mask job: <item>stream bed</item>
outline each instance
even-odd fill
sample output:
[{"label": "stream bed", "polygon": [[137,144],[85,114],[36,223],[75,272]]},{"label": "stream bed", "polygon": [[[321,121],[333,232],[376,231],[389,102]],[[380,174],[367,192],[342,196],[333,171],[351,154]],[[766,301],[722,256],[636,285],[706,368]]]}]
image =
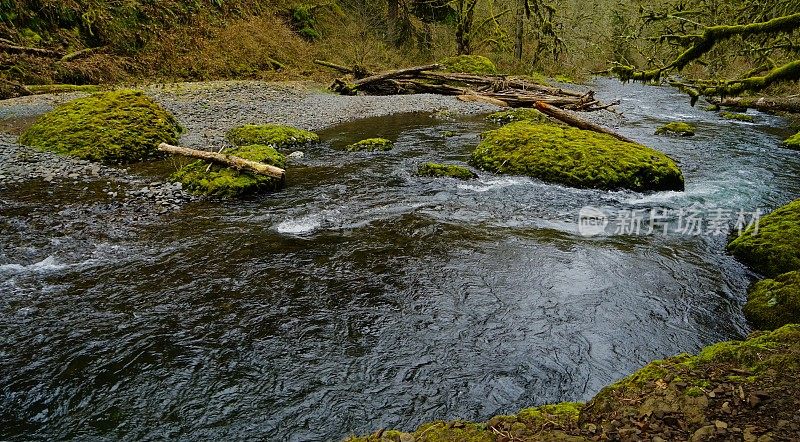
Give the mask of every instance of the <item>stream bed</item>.
[{"label": "stream bed", "polygon": [[[324,143],[305,150],[305,159],[290,168],[285,191],[238,201],[191,201],[176,210],[154,215],[136,204],[114,202],[117,195],[138,189],[102,180],[0,183],[0,437],[7,439],[193,439],[331,441],[388,427],[411,430],[425,421],[454,419],[479,420],[544,403],[588,400],[602,388],[653,360],[746,335],[749,330],[740,308],[753,275],[723,251],[736,216],[721,234],[579,234],[577,216],[584,206],[630,210],[698,208],[706,212],[770,210],[800,196],[800,154],[777,146],[786,132],[781,118],[751,111],[754,123],[724,120],[715,113],[690,107],[688,97],[672,89],[599,80],[592,86],[605,101],[621,98],[619,132],[677,159],[686,177],[687,191],[648,194],[569,189],[526,178],[481,173],[475,181],[421,178],[413,173],[422,161],[464,162],[478,141],[478,133],[494,127],[479,115],[407,113],[363,119],[320,130]],[[378,154],[342,152],[343,145],[375,135],[396,140],[395,150]],[[655,128],[677,119],[697,124],[697,137],[654,137]]]}]

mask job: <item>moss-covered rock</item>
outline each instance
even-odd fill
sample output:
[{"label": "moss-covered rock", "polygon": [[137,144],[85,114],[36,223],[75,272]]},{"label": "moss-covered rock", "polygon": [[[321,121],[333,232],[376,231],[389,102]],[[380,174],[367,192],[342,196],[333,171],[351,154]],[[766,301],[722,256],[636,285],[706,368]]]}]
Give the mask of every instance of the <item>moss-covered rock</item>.
[{"label": "moss-covered rock", "polygon": [[454,165],[450,165],[427,162],[428,163],[421,164],[418,169],[417,174],[421,176],[434,177],[447,177],[465,180],[473,179],[477,177],[477,175],[467,168],[462,166]]},{"label": "moss-covered rock", "polygon": [[657,129],[655,133],[656,135],[675,134],[681,136],[695,136],[695,127],[689,123],[681,122],[671,122]]},{"label": "moss-covered rock", "polygon": [[751,289],[748,295],[748,301],[743,309],[748,320],[760,330],[771,330],[789,324],[795,324],[800,323],[800,271],[795,271],[778,276],[774,279],[769,279],[758,282]]},{"label": "moss-covered rock", "polygon": [[486,57],[478,55],[459,55],[461,56],[450,57],[442,60],[438,63],[443,66],[446,71],[457,73],[465,73],[487,75],[497,74],[497,69],[495,64]]},{"label": "moss-covered rock", "polygon": [[111,163],[127,163],[144,160],[158,156],[157,146],[162,142],[176,144],[182,129],[172,116],[142,92],[130,90],[119,90],[95,94],[68,102],[43,115],[20,136],[20,142],[27,146],[86,159]]},{"label": "moss-covered rock", "polygon": [[485,133],[482,141],[472,154],[471,161],[474,166],[492,172],[526,175],[546,181],[579,188],[618,189],[629,189],[637,191],[658,190],[684,190],[684,177],[675,162],[663,153],[641,145],[621,141],[609,135],[551,124],[535,123],[525,121],[510,124],[499,129]]},{"label": "moss-covered rock", "polygon": [[[277,190],[284,184],[280,179],[243,172],[217,165],[210,165],[204,161],[196,161],[182,168],[172,176],[173,180],[182,183],[183,187],[195,194],[226,198],[240,196],[264,191]],[[271,165],[282,168],[286,167],[286,157],[272,147],[264,145],[250,145],[228,150],[226,153],[246,159]]]},{"label": "moss-covered rock", "polygon": [[779,275],[800,269],[800,200],[797,200],[761,218],[758,224],[750,227],[728,245],[728,251],[738,259],[766,277],[773,278]]},{"label": "moss-covered rock", "polygon": [[730,120],[734,120],[748,122],[752,122],[756,120],[753,116],[741,113],[723,111],[719,114],[722,118]]},{"label": "moss-covered rock", "polygon": [[228,140],[236,146],[259,145],[266,145],[271,146],[277,149],[300,148],[319,141],[319,136],[315,133],[287,126],[275,124],[254,125],[250,124],[231,129],[227,134]]},{"label": "moss-covered rock", "polygon": [[793,136],[787,139],[783,142],[783,146],[789,148],[797,150],[800,150],[800,133],[798,133]]},{"label": "moss-covered rock", "polygon": [[547,117],[536,109],[524,108],[519,108],[515,109],[507,110],[493,113],[487,116],[486,119],[496,124],[505,125],[514,122],[524,121],[545,122],[549,122]]},{"label": "moss-covered rock", "polygon": [[379,138],[369,138],[346,146],[345,150],[352,152],[364,151],[367,152],[388,151],[394,148],[394,144],[390,140]]}]

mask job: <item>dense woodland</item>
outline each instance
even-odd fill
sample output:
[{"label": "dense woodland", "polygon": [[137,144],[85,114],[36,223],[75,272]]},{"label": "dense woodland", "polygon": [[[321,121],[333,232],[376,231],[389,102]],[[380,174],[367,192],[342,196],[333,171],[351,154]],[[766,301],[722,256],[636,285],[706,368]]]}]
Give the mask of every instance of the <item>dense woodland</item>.
[{"label": "dense woodland", "polygon": [[[631,2],[600,0],[588,4],[584,1],[506,0],[347,0],[300,2],[285,0],[253,2],[224,0],[147,2],[112,2],[104,0],[3,0],[0,4],[0,44],[4,44],[2,77],[24,84],[71,83],[105,83],[135,79],[183,79],[196,80],[226,78],[321,79],[330,74],[312,63],[314,58],[373,69],[415,65],[457,54],[479,54],[489,56],[505,73],[555,76],[580,80],[596,72],[613,72],[626,79],[656,80],[680,73],[691,94],[738,93],[771,86],[780,94],[797,87],[776,85],[800,77],[798,58],[800,35],[800,0],[739,1],[698,0],[682,1],[639,0]],[[730,84],[694,84],[691,80],[731,80],[766,76],[770,80]]]}]

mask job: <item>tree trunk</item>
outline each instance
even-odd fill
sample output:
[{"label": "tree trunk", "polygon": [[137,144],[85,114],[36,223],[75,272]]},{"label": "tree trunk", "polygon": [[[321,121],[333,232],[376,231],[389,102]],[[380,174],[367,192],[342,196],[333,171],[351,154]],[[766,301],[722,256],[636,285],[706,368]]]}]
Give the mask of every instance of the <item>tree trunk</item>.
[{"label": "tree trunk", "polygon": [[161,143],[158,147],[158,150],[168,153],[200,159],[239,170],[283,180],[285,177],[285,170],[271,165],[252,161],[236,156],[208,151],[205,151]]},{"label": "tree trunk", "polygon": [[524,36],[524,30],[525,8],[527,0],[518,0],[518,3],[515,15],[515,56],[516,60],[521,61],[523,56]]},{"label": "tree trunk", "polygon": [[399,18],[399,0],[387,0],[387,35],[389,40],[395,45],[399,40],[399,31],[400,27]]},{"label": "tree trunk", "polygon": [[537,102],[534,107],[541,112],[551,117],[561,121],[569,125],[580,129],[593,131],[609,135],[622,141],[632,143],[639,144],[634,141],[624,136],[598,125],[582,119],[558,108],[543,102]]}]

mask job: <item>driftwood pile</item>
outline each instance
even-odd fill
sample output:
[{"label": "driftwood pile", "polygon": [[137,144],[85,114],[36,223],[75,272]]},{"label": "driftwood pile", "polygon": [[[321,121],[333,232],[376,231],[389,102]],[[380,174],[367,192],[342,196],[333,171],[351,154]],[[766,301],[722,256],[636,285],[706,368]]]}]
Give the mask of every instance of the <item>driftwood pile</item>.
[{"label": "driftwood pile", "polygon": [[520,78],[501,75],[481,75],[445,72],[440,70],[442,66],[434,64],[394,70],[376,74],[362,70],[352,69],[325,61],[315,60],[316,63],[349,75],[349,77],[337,79],[330,88],[334,91],[346,95],[361,93],[373,95],[387,95],[429,93],[456,96],[465,101],[481,101],[505,107],[535,107],[539,102],[562,109],[577,111],[594,111],[607,109],[617,103],[606,105],[595,99],[593,91],[582,92],[542,85]]}]

